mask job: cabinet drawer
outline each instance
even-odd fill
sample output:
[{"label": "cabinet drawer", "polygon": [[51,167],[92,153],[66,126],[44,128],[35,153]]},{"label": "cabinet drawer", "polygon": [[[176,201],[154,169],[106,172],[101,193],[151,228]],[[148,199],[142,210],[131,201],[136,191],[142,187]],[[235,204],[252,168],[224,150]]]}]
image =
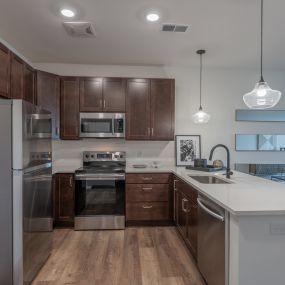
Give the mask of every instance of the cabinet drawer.
[{"label": "cabinet drawer", "polygon": [[167,202],[142,202],[138,203],[127,203],[126,206],[126,219],[130,221],[151,221],[168,220],[169,218],[169,206]]},{"label": "cabinet drawer", "polygon": [[127,174],[126,177],[126,183],[142,183],[161,184],[165,184],[169,183],[170,179],[170,174],[166,173],[160,174],[156,174],[146,173],[144,174]]},{"label": "cabinet drawer", "polygon": [[154,202],[165,201],[167,202],[169,198],[169,185],[167,184],[127,184],[126,187],[126,201],[129,202]]}]

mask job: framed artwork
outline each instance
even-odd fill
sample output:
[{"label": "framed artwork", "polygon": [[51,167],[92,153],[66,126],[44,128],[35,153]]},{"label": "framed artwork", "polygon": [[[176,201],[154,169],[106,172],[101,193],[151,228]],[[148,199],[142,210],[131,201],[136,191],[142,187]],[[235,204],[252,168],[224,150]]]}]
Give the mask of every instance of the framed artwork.
[{"label": "framed artwork", "polygon": [[175,137],[176,157],[176,166],[182,166],[193,165],[194,161],[194,159],[198,159],[201,158],[201,142],[200,135],[178,135]]}]

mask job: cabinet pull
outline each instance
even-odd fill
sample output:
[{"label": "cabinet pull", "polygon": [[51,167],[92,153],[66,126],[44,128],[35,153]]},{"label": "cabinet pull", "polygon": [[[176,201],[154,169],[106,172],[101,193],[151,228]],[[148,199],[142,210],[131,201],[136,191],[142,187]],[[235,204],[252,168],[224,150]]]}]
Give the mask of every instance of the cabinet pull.
[{"label": "cabinet pull", "polygon": [[143,187],[142,190],[145,191],[150,191],[154,188],[150,187]]},{"label": "cabinet pull", "polygon": [[187,213],[188,211],[189,213],[189,210],[185,208],[185,203],[186,203],[190,202],[186,199],[184,197],[182,200],[182,210]]},{"label": "cabinet pull", "polygon": [[151,128],[151,136],[155,135],[154,134],[154,128]]},{"label": "cabinet pull", "polygon": [[145,209],[150,209],[154,206],[150,205],[143,205],[142,208]]},{"label": "cabinet pull", "polygon": [[153,179],[152,177],[143,177],[144,182],[145,181],[149,181]]},{"label": "cabinet pull", "polygon": [[70,175],[69,181],[70,187],[73,187],[73,179]]},{"label": "cabinet pull", "polygon": [[106,102],[107,101],[103,100],[103,107],[105,110],[106,106]]},{"label": "cabinet pull", "polygon": [[173,185],[174,192],[175,191],[177,191],[176,184],[176,183],[179,181],[175,179]]}]

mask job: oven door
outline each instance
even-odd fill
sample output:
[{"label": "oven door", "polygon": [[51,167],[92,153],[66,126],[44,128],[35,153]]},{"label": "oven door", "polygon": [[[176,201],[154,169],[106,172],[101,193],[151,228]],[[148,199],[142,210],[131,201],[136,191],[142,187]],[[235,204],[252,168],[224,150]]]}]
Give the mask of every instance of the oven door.
[{"label": "oven door", "polygon": [[111,178],[101,179],[92,179],[76,179],[75,200],[75,230],[100,229],[123,229],[125,226],[125,180],[109,179]]}]

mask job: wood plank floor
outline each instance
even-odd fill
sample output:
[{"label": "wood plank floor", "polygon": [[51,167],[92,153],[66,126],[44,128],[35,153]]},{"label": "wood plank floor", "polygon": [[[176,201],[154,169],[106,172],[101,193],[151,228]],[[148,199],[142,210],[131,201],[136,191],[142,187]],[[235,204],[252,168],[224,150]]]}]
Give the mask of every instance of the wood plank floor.
[{"label": "wood plank floor", "polygon": [[124,231],[76,231],[65,229],[55,230],[54,235],[54,249],[52,255],[42,269],[33,283],[33,285],[55,285],[68,284],[91,285],[205,285],[199,273],[193,260],[184,244],[173,227],[143,227],[139,228],[128,228]]}]

